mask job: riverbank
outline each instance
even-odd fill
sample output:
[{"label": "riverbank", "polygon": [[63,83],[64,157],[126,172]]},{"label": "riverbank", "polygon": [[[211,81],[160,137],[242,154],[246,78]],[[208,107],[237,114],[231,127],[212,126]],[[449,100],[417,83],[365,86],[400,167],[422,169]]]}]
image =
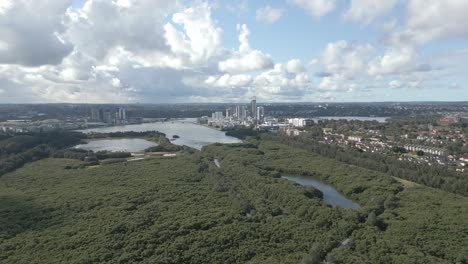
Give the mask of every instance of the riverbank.
[{"label": "riverbank", "polygon": [[114,127],[95,129],[81,130],[80,132],[86,133],[88,134],[94,132],[100,133],[133,132],[137,132],[158,131],[165,134],[168,138],[174,135],[178,135],[180,137],[171,142],[176,145],[185,145],[199,150],[204,146],[215,143],[239,143],[243,141],[233,137],[226,136],[224,132],[198,125],[193,122],[195,120],[183,119],[179,119],[169,122],[150,123],[146,124],[124,126],[118,127]]},{"label": "riverbank", "polygon": [[[86,162],[61,158],[49,158],[27,164],[23,167],[0,177],[0,262],[7,264],[14,263],[57,262],[98,263],[140,262],[157,263],[307,263],[310,259],[339,263],[464,263],[467,255],[468,198],[423,186],[406,187],[388,175],[360,168],[271,141],[250,141],[249,143],[228,145],[214,144],[195,152],[185,150],[166,157],[160,152],[152,158],[108,163],[86,167]],[[342,194],[363,206],[356,210],[330,206],[312,189],[281,179],[281,175],[299,175],[316,178],[332,186]]]}]

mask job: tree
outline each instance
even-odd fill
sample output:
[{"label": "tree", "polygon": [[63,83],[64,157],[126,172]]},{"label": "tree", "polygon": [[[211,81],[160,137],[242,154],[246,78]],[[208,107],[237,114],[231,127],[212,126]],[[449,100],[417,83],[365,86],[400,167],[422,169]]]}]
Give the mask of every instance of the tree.
[{"label": "tree", "polygon": [[398,200],[396,196],[392,194],[393,195],[389,195],[385,201],[384,204],[385,209],[393,209],[397,207],[398,205]]},{"label": "tree", "polygon": [[309,254],[305,256],[301,263],[304,264],[319,264],[321,263],[321,259],[322,251],[320,244],[316,243],[314,243]]},{"label": "tree", "polygon": [[374,211],[372,211],[368,216],[368,217],[366,221],[367,224],[371,226],[377,226],[378,224],[378,220],[376,215]]}]

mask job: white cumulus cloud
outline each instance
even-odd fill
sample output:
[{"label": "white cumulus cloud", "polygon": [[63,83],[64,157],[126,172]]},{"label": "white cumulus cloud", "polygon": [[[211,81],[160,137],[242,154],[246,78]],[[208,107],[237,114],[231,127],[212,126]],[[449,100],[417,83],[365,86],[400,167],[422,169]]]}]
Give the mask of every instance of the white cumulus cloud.
[{"label": "white cumulus cloud", "polygon": [[289,0],[289,2],[297,6],[302,8],[312,16],[317,17],[317,18],[323,16],[332,11],[335,10],[336,6],[336,1],[334,0]]},{"label": "white cumulus cloud", "polygon": [[247,26],[244,24],[242,25],[238,25],[239,35],[239,39],[240,45],[238,51],[234,51],[228,59],[219,62],[218,66],[220,71],[224,72],[235,73],[263,70],[273,67],[273,61],[271,56],[262,52],[262,51],[251,49],[248,37],[250,32]]},{"label": "white cumulus cloud", "polygon": [[346,11],[345,16],[348,20],[359,22],[366,24],[370,23],[375,18],[385,14],[393,9],[398,2],[398,0],[351,0],[351,4],[350,8]]},{"label": "white cumulus cloud", "polygon": [[225,75],[215,76],[209,76],[205,81],[205,83],[211,86],[220,87],[244,87],[249,86],[252,82],[253,79],[252,76],[243,74],[236,75],[224,74]]},{"label": "white cumulus cloud", "polygon": [[284,10],[280,8],[274,8],[268,5],[267,6],[260,8],[256,11],[256,19],[259,21],[266,23],[273,23],[277,21],[283,16]]},{"label": "white cumulus cloud", "polygon": [[177,13],[172,16],[172,22],[183,27],[185,31],[178,31],[171,23],[167,23],[164,27],[166,40],[172,51],[176,56],[176,58],[182,59],[182,66],[185,64],[200,66],[207,64],[215,57],[220,55],[222,50],[222,30],[218,27],[215,26],[213,21],[211,18],[211,8],[206,2],[200,5],[186,9],[182,12]]},{"label": "white cumulus cloud", "polygon": [[320,61],[325,71],[331,74],[341,74],[347,76],[355,75],[366,68],[369,57],[374,49],[372,45],[368,44],[358,44],[342,40],[336,42],[328,43],[326,47],[322,53]]},{"label": "white cumulus cloud", "polygon": [[368,73],[371,75],[381,75],[403,73],[407,73],[415,70],[416,65],[418,62],[419,56],[415,49],[411,47],[404,47],[402,48],[393,48],[386,51],[384,55],[376,58],[369,63]]},{"label": "white cumulus cloud", "polygon": [[49,64],[58,64],[71,52],[73,48],[72,44],[64,40],[61,35],[65,30],[64,20],[66,19],[65,13],[72,0],[31,1],[23,0],[8,1],[10,0],[0,0],[0,63],[9,64],[15,64],[29,66],[37,66]]},{"label": "white cumulus cloud", "polygon": [[396,80],[391,80],[393,81],[390,81],[388,86],[393,89],[401,88],[402,87],[402,83],[400,81]]},{"label": "white cumulus cloud", "polygon": [[406,19],[405,29],[391,33],[387,38],[387,42],[393,45],[425,44],[435,40],[440,40],[462,38],[468,37],[468,18],[467,14],[468,6],[468,1],[462,0],[409,0],[407,4]]}]

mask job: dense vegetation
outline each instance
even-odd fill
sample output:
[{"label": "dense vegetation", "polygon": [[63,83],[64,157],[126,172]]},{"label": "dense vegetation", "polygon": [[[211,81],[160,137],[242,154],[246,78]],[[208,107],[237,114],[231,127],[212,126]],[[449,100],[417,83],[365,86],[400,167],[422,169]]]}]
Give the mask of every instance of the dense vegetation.
[{"label": "dense vegetation", "polygon": [[[350,243],[346,246],[334,248],[326,254],[321,255],[333,263],[468,263],[468,242],[467,238],[468,226],[468,199],[464,197],[442,191],[395,179],[389,175],[336,161],[296,147],[291,147],[277,142],[264,140],[256,144],[248,144],[248,150],[243,150],[236,146],[210,146],[203,150],[211,156],[221,159],[223,169],[227,166],[238,167],[241,175],[240,167],[246,170],[257,170],[259,174],[276,171],[286,174],[309,175],[323,180],[331,184],[342,193],[364,206],[357,215],[358,225],[350,236]],[[238,166],[239,161],[243,166]],[[258,190],[263,189],[258,185]]]},{"label": "dense vegetation", "polygon": [[225,134],[228,136],[237,137],[235,138],[243,139],[242,140],[247,138],[248,137],[257,136],[258,132],[257,131],[250,128],[239,128],[235,129],[231,129],[225,130],[226,132]]},{"label": "dense vegetation", "polygon": [[301,148],[320,155],[338,160],[338,161],[369,169],[386,173],[390,175],[419,183],[432,187],[468,196],[468,179],[465,174],[457,173],[449,170],[444,166],[430,166],[423,164],[419,164],[411,162],[397,160],[393,157],[389,157],[378,153],[360,152],[353,149],[347,149],[337,146],[320,143],[314,140],[298,137],[284,137],[268,134],[264,134],[263,139],[273,140],[291,146]]},{"label": "dense vegetation", "polygon": [[65,148],[77,144],[85,136],[79,133],[59,132],[52,132],[48,133],[28,133],[11,136],[3,136],[0,140],[0,176],[5,173],[12,171],[24,165],[25,163],[56,155],[56,152],[60,151]]},{"label": "dense vegetation", "polygon": [[153,138],[158,139],[161,137],[166,137],[166,135],[165,134],[158,131],[146,131],[142,132],[128,131],[122,132],[118,131],[120,132],[99,133],[93,133],[87,134],[87,138],[93,139],[104,138]]},{"label": "dense vegetation", "polygon": [[[468,263],[468,198],[393,178],[390,174],[338,161],[297,146],[271,139],[256,140],[250,139],[247,143],[226,145],[216,144],[205,147],[201,152],[185,151],[170,159],[158,156],[142,161],[112,163],[89,167],[82,166],[85,162],[75,159],[63,159],[68,150],[62,149],[63,156],[33,162],[0,178],[0,263],[272,263],[319,263],[323,260],[333,263]],[[281,178],[282,175],[303,175],[317,178],[334,186],[337,190],[362,206],[359,210],[344,209],[330,206],[322,201],[322,193],[310,187],[303,187]],[[220,168],[215,165],[215,159],[219,162]]]},{"label": "dense vegetation", "polygon": [[149,263],[241,263],[249,261],[253,263],[297,263],[307,256],[313,243],[320,243],[322,250],[318,253],[320,257],[346,237],[358,223],[356,212],[331,208],[322,203],[319,198],[304,196],[303,189],[281,179],[244,172],[242,178],[233,177],[231,170],[219,171],[205,158],[191,155],[172,159],[155,159],[144,161],[113,164],[81,170],[66,170],[65,166],[74,166],[78,161],[49,159],[30,164],[0,179],[1,221],[0,259],[2,263],[50,262],[84,263],[131,263],[142,261]]},{"label": "dense vegetation", "polygon": [[[11,172],[27,163],[49,157],[58,158],[74,159],[82,161],[91,161],[86,165],[95,165],[97,160],[113,159],[117,160],[130,157],[132,153],[126,152],[114,152],[102,151],[95,153],[86,150],[69,148],[74,145],[81,143],[85,140],[89,140],[107,138],[144,138],[159,144],[146,150],[148,152],[174,152],[184,150],[189,148],[172,144],[165,134],[157,131],[136,132],[130,131],[125,132],[98,133],[84,134],[76,132],[21,133],[19,134],[0,134],[0,176],[8,172]],[[108,163],[113,161],[105,161]]]}]

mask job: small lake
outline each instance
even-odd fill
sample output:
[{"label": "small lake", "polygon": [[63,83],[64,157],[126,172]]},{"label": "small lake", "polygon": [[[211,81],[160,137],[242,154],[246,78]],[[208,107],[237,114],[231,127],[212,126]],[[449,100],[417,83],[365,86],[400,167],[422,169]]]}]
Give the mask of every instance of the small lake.
[{"label": "small lake", "polygon": [[226,136],[224,132],[195,124],[196,119],[182,119],[172,121],[140,124],[119,126],[96,128],[87,129],[78,131],[85,133],[97,132],[98,133],[123,132],[130,131],[140,132],[149,131],[158,131],[166,134],[167,138],[171,139],[173,135],[177,135],[181,138],[174,139],[173,143],[179,145],[185,145],[196,149],[200,149],[204,146],[215,143],[241,143],[242,141],[234,137]]},{"label": "small lake", "polygon": [[311,118],[315,121],[313,122],[317,122],[319,120],[345,120],[352,121],[350,120],[367,121],[376,121],[380,123],[384,123],[388,117],[370,117],[350,116],[321,116],[316,118]]},{"label": "small lake", "polygon": [[86,144],[81,144],[74,147],[77,148],[86,150],[90,150],[94,152],[103,151],[110,151],[114,152],[121,151],[131,152],[142,151],[148,148],[153,146],[157,146],[157,144],[143,139],[102,139],[98,140],[93,140]]},{"label": "small lake", "polygon": [[289,176],[282,176],[282,178],[292,181],[304,186],[311,186],[323,192],[323,201],[330,205],[335,206],[341,207],[349,209],[357,209],[361,206],[359,204],[355,203],[344,196],[337,191],[331,186],[326,184],[311,177]]}]

